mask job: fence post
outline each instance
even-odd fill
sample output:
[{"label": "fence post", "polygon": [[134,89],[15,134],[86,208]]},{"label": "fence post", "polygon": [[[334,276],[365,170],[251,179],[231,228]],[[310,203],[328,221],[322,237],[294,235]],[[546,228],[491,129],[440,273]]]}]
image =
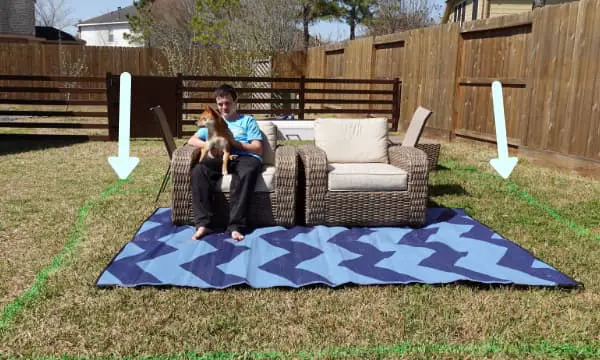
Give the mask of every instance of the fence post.
[{"label": "fence post", "polygon": [[118,101],[115,99],[118,99],[118,92],[116,87],[113,81],[111,72],[106,72],[106,97],[107,105],[108,127],[108,133],[109,141],[118,141],[118,123],[119,125],[118,116]]},{"label": "fence post", "polygon": [[392,122],[392,131],[398,131],[400,111],[401,91],[399,78],[397,76],[394,80],[393,87]]},{"label": "fence post", "polygon": [[181,138],[183,131],[183,89],[182,91],[183,86],[182,73],[177,73],[176,97],[176,127],[177,131],[175,136],[178,138]]},{"label": "fence post", "polygon": [[299,93],[299,110],[298,119],[300,120],[304,120],[305,94],[305,77],[303,74],[300,79],[300,83],[299,84],[300,88]]}]

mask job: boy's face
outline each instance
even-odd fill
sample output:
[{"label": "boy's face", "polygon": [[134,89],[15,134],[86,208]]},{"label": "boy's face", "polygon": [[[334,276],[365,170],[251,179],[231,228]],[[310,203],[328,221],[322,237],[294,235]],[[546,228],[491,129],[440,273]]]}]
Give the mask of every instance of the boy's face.
[{"label": "boy's face", "polygon": [[228,95],[224,96],[220,96],[216,98],[216,102],[219,110],[222,116],[224,117],[228,117],[235,114],[237,110],[237,102],[236,102],[232,99],[231,95]]}]

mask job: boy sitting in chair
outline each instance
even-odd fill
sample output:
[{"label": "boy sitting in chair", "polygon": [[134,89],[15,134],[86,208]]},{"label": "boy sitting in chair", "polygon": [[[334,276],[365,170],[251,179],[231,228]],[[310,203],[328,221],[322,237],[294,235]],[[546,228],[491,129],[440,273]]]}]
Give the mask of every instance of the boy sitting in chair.
[{"label": "boy sitting in chair", "polygon": [[[237,93],[230,85],[221,85],[214,92],[218,109],[225,120],[233,135],[234,140],[231,144],[231,153],[238,156],[229,161],[228,170],[232,177],[231,184],[229,221],[227,229],[233,239],[239,241],[243,240],[247,225],[247,213],[250,197],[254,190],[257,179],[262,169],[263,138],[255,119],[249,115],[245,115],[237,113]],[[219,157],[205,157],[200,163],[196,164],[192,170],[192,204],[194,209],[196,230],[192,238],[197,240],[211,232],[211,218],[213,214],[211,210],[211,193],[216,187],[216,183],[222,176],[222,166],[223,159]],[[201,128],[188,140],[188,144],[201,148],[206,146],[208,132],[206,128]]]}]

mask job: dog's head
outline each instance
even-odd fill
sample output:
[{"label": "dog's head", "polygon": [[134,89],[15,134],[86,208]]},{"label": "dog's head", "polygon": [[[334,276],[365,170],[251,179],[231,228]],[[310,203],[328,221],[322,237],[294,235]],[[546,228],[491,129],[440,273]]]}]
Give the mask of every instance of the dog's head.
[{"label": "dog's head", "polygon": [[205,105],[205,109],[199,116],[196,121],[196,124],[200,127],[204,127],[211,123],[213,124],[220,119],[220,117],[219,113],[210,106],[209,105]]}]

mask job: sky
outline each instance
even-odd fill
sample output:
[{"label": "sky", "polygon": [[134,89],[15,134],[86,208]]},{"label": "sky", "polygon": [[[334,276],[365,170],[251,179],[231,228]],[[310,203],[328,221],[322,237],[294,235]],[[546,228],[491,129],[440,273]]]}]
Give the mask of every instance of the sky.
[{"label": "sky", "polygon": [[[69,11],[70,17],[76,22],[98,16],[108,12],[116,10],[118,6],[125,7],[133,4],[133,0],[96,0],[92,1],[88,0],[64,0],[65,6]],[[318,35],[322,40],[337,41],[341,41],[349,38],[349,26],[343,23],[337,22],[328,22],[320,21],[309,28],[311,35]],[[65,28],[64,30],[74,35],[77,31],[76,26]],[[445,0],[433,0],[434,3],[443,6]]]}]

